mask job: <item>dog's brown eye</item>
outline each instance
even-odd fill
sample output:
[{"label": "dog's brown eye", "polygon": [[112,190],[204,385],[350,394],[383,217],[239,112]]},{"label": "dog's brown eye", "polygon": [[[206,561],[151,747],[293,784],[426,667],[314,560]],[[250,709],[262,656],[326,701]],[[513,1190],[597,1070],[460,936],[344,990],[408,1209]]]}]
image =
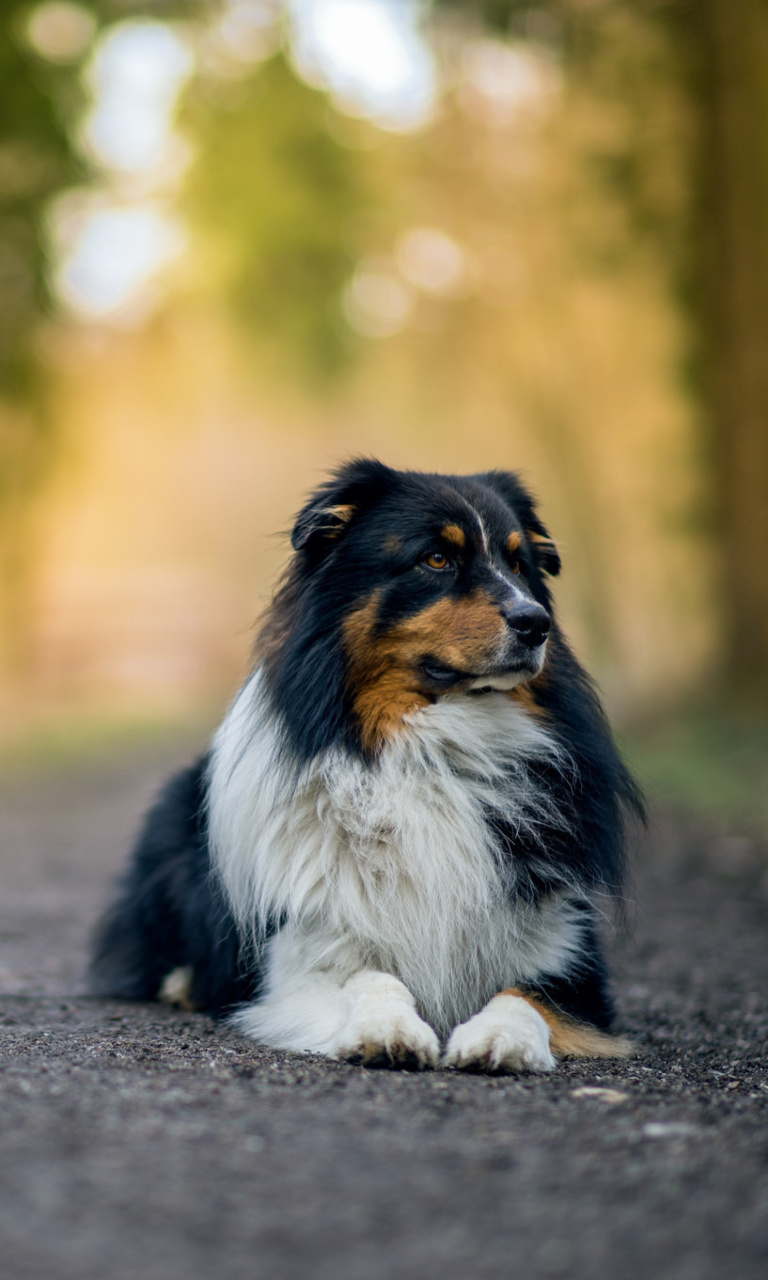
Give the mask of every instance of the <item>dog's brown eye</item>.
[{"label": "dog's brown eye", "polygon": [[431,569],[440,571],[448,568],[450,562],[446,556],[440,552],[435,551],[425,557],[424,562]]},{"label": "dog's brown eye", "polygon": [[511,564],[511,570],[514,575],[518,575],[520,572],[520,564],[519,560],[514,560]]}]

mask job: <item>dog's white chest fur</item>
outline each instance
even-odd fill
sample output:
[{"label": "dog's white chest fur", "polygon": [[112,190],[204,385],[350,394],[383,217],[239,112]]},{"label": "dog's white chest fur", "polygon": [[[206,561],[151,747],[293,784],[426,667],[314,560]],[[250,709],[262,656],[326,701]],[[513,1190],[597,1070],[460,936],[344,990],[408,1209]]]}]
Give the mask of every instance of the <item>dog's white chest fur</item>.
[{"label": "dog's white chest fur", "polygon": [[514,866],[501,860],[487,813],[496,810],[513,828],[535,830],[545,819],[556,822],[548,797],[530,775],[530,761],[557,755],[549,736],[503,693],[447,698],[413,716],[372,766],[334,748],[297,772],[287,757],[258,672],[244,689],[216,737],[210,775],[210,828],[215,861],[239,924],[257,938],[266,918],[288,921],[272,948],[268,989],[304,974],[329,973],[342,982],[364,967],[396,975],[413,994],[423,1017],[443,1034],[476,1011],[499,990],[542,974],[561,974],[571,966],[581,941],[581,914],[558,894],[533,907],[514,898]]}]

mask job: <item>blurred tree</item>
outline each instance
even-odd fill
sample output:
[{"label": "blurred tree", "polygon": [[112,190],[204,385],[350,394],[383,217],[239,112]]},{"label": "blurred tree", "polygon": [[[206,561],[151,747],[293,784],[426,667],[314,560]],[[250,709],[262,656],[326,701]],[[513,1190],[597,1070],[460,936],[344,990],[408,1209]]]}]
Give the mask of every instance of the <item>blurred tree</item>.
[{"label": "blurred tree", "polygon": [[[723,673],[740,698],[768,703],[768,579],[759,560],[768,548],[768,151],[768,6],[761,0],[551,0],[434,0],[438,26],[451,7],[462,14],[469,34],[480,15],[492,30],[553,47],[560,55],[569,81],[595,103],[589,127],[570,136],[605,210],[611,205],[620,215],[596,218],[589,199],[567,209],[584,260],[598,272],[612,272],[630,252],[663,274],[690,318],[692,339],[688,375],[711,419],[712,488],[725,570],[721,590],[728,631]],[[402,140],[374,158],[336,142],[333,110],[325,97],[303,84],[282,55],[231,77],[201,72],[183,112],[198,153],[182,198],[209,277],[254,333],[306,370],[327,372],[340,367],[354,345],[339,312],[342,288],[363,248],[389,250],[418,204],[404,195],[398,167],[407,151],[419,169],[409,179],[415,189],[426,171],[418,140],[409,148]],[[34,357],[36,333],[51,307],[46,270],[45,221],[49,201],[61,188],[90,179],[87,164],[72,142],[82,100],[79,58],[60,61],[39,56],[22,33],[36,5],[7,0],[0,21],[0,453],[0,518],[14,529],[20,496],[34,483],[48,453],[39,391],[44,383]],[[197,17],[208,23],[220,0],[79,0],[99,27],[127,17]],[[475,213],[465,198],[466,174],[455,166],[454,176],[435,179],[435,191],[467,215],[455,227],[459,242],[477,221],[477,244],[498,174],[489,179],[487,202],[478,183]],[[374,186],[379,230],[365,246]],[[463,350],[469,328],[456,308],[456,347]],[[438,199],[430,218],[439,226],[448,217]],[[685,106],[670,110],[670,85]],[[12,396],[22,410],[2,410]],[[449,157],[456,137],[444,142]]]},{"label": "blurred tree", "polygon": [[0,644],[14,665],[23,657],[23,598],[30,559],[34,555],[27,518],[29,501],[52,456],[51,428],[45,402],[46,372],[38,357],[37,340],[43,323],[53,314],[46,220],[51,199],[64,189],[87,180],[94,173],[76,144],[76,128],[85,100],[79,72],[98,24],[132,16],[171,17],[209,7],[208,0],[79,0],[73,8],[85,17],[83,45],[57,49],[54,40],[49,57],[29,39],[30,23],[43,7],[24,0],[4,0],[0,17],[0,611],[4,615],[0,629]]},{"label": "blurred tree", "polygon": [[[34,336],[41,319],[52,311],[46,244],[46,217],[51,198],[64,188],[87,179],[93,172],[76,144],[76,127],[85,101],[79,70],[92,42],[88,40],[71,54],[45,56],[27,36],[30,21],[42,6],[33,6],[26,0],[5,0],[0,18],[0,280],[0,394],[27,396],[40,373],[34,357]],[[74,8],[92,16],[96,24],[131,16],[169,17],[211,7],[207,0],[79,0]]]},{"label": "blurred tree", "polygon": [[74,154],[64,114],[57,109],[55,94],[61,79],[59,67],[32,58],[20,39],[21,15],[26,15],[27,6],[18,3],[12,4],[0,31],[0,82],[3,88],[0,103],[0,384],[6,391],[18,389],[29,372],[29,335],[48,300],[42,226],[46,207],[51,195],[67,184],[75,181],[81,168]]},{"label": "blurred tree", "polygon": [[[534,6],[522,0],[437,0],[437,7],[461,9],[480,16],[495,33],[557,42],[571,77],[586,79],[603,99],[605,112],[622,111],[634,100],[636,127],[624,133],[622,144],[592,154],[596,174],[624,194],[636,234],[654,239],[666,262],[670,284],[686,308],[690,323],[692,370],[709,431],[708,445],[715,529],[720,545],[720,594],[724,627],[722,686],[745,708],[768,710],[768,576],[763,565],[768,552],[768,4],[760,0],[662,0],[639,5],[633,0],[542,0]],[[689,128],[677,134],[677,164],[684,177],[685,202],[667,200],[657,152],[652,146],[656,99],[653,76],[635,77],[638,23],[650,25],[667,50],[666,73],[675,78],[689,105]]]},{"label": "blurred tree", "polygon": [[[185,100],[184,123],[193,140],[195,159],[181,202],[197,245],[202,287],[224,299],[264,349],[290,359],[293,375],[327,374],[340,369],[356,344],[341,315],[341,293],[354,268],[354,225],[365,204],[361,155],[335,140],[328,125],[332,109],[325,95],[304,85],[280,53],[263,64],[201,65]],[[14,667],[24,666],[24,617],[35,547],[29,518],[32,497],[55,452],[45,400],[48,382],[38,340],[46,322],[56,318],[47,219],[52,200],[63,190],[100,180],[99,170],[78,145],[78,128],[87,99],[82,70],[96,38],[114,23],[128,19],[189,19],[193,35],[201,38],[224,7],[222,0],[79,0],[62,4],[9,0],[0,16],[0,525],[0,602],[2,643]],[[63,23],[79,24],[85,38],[70,44],[60,35]]]},{"label": "blurred tree", "polygon": [[714,457],[725,571],[723,584],[729,682],[744,703],[768,710],[768,368],[768,6],[764,0],[704,0],[687,11],[700,54],[699,99],[701,113],[700,194],[702,292],[704,303],[701,320],[714,442]]},{"label": "blurred tree", "polygon": [[197,258],[209,289],[228,302],[259,345],[291,363],[293,374],[322,375],[339,371],[353,351],[352,336],[341,315],[342,292],[354,269],[359,228],[371,201],[364,156],[336,141],[328,125],[334,111],[326,96],[300,81],[281,52],[229,81],[203,73],[187,95],[182,122],[195,142],[195,158],[183,198],[187,223],[197,240]]},{"label": "blurred tree", "polygon": [[28,5],[10,2],[0,21],[0,304],[0,578],[2,613],[2,644],[7,658],[13,659],[20,639],[21,587],[31,552],[25,520],[27,497],[43,471],[49,447],[47,418],[44,412],[34,339],[50,305],[45,247],[45,214],[50,197],[82,175],[82,166],[75,154],[68,125],[77,87],[66,70],[35,57],[23,41],[23,23],[30,13]]}]

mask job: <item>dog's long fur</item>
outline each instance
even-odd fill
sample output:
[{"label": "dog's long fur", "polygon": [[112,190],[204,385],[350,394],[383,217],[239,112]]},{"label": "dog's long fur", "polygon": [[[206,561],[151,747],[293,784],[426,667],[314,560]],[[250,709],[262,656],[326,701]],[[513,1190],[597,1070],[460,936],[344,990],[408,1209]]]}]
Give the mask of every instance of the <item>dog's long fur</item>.
[{"label": "dog's long fur", "polygon": [[348,464],[317,490],[297,518],[292,537],[295,554],[264,622],[256,665],[202,761],[171,781],[150,815],[117,899],[100,925],[91,970],[95,992],[135,999],[169,998],[218,1015],[232,1011],[238,1028],[263,1043],[383,1065],[435,1066],[439,1038],[448,1040],[444,1061],[465,1069],[549,1069],[557,1056],[622,1053],[623,1043],[609,1035],[614,1015],[594,919],[594,895],[621,889],[625,815],[642,810],[638,791],[617,754],[595,691],[556,626],[546,576],[559,572],[560,558],[527,490],[511,472],[457,477],[400,472],[365,460]]}]

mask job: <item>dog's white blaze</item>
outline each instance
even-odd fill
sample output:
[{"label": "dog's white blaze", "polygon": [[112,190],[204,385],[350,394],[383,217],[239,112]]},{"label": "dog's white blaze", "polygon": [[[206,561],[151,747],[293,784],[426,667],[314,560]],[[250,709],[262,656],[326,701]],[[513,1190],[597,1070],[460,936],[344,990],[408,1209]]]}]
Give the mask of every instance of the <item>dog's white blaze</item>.
[{"label": "dog's white blaze", "polygon": [[[493,808],[518,830],[536,831],[544,819],[558,822],[548,797],[530,775],[530,761],[559,758],[554,742],[519,706],[499,692],[478,697],[449,696],[408,718],[400,733],[384,747],[375,764],[367,764],[336,748],[319,756],[297,774],[266,698],[262,675],[258,672],[244,688],[215,738],[210,775],[210,829],[214,859],[239,925],[257,938],[267,916],[289,922],[269,945],[266,1001],[277,1018],[281,990],[308,1011],[314,997],[304,983],[311,975],[315,1000],[330,982],[335,990],[362,969],[394,974],[414,994],[420,1014],[443,1035],[479,1010],[498,990],[544,974],[563,974],[573,965],[581,945],[583,915],[558,893],[532,907],[510,896],[515,871],[501,861],[485,812]],[[270,1032],[256,1005],[249,1028],[247,1010],[239,1017],[242,1028],[289,1047],[318,1047],[335,1035],[342,1005],[322,1011],[320,998],[315,1019],[324,1025],[302,1046],[288,1027]]]},{"label": "dog's white blaze", "polygon": [[473,508],[472,508],[479,530],[483,552],[486,557],[490,557],[490,542],[487,529],[483,520],[479,513]]}]

